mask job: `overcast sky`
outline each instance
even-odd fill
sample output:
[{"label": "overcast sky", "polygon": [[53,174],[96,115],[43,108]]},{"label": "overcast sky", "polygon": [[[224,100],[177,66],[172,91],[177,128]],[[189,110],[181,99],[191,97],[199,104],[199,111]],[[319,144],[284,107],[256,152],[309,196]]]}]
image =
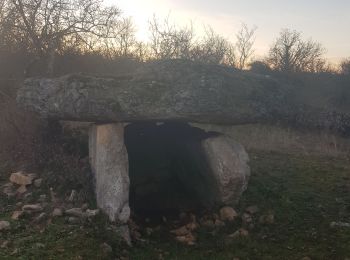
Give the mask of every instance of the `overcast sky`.
[{"label": "overcast sky", "polygon": [[147,39],[148,20],[155,14],[159,17],[166,17],[170,12],[172,20],[180,24],[185,24],[192,21],[199,32],[204,25],[210,25],[219,33],[232,40],[242,21],[250,26],[256,25],[258,28],[256,34],[256,42],[255,47],[257,56],[265,54],[273,41],[278,35],[281,28],[288,28],[295,29],[302,32],[305,38],[312,38],[322,44],[328,50],[326,55],[331,61],[336,61],[343,57],[350,57],[350,0],[236,0],[145,0],[107,0],[108,2],[116,5],[123,11],[124,15],[133,17],[139,32],[138,37],[142,39]]}]

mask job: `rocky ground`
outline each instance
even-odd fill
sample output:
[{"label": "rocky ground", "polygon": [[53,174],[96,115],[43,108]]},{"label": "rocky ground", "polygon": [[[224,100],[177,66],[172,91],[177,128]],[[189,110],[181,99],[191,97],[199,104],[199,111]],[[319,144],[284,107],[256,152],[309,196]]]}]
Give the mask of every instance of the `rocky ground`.
[{"label": "rocky ground", "polygon": [[210,212],[182,212],[175,214],[152,216],[133,216],[129,224],[133,247],[129,247],[121,235],[126,231],[108,222],[106,218],[96,207],[94,202],[83,197],[78,191],[69,189],[66,193],[58,193],[54,186],[47,185],[45,173],[8,172],[0,167],[1,196],[0,201],[0,259],[305,259],[350,259],[350,165],[347,159],[305,157],[271,153],[250,152],[252,175],[249,187],[236,208],[226,207]]}]

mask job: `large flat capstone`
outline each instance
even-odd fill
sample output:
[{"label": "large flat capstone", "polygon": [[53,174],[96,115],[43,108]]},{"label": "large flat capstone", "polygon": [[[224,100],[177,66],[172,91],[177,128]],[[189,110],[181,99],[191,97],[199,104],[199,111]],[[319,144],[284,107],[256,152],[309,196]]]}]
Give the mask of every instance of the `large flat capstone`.
[{"label": "large flat capstone", "polygon": [[179,60],[146,63],[137,70],[128,75],[118,77],[108,76],[101,77],[76,74],[55,78],[35,78],[27,79],[19,90],[17,100],[19,104],[28,110],[32,110],[47,118],[92,122],[104,122],[167,121],[174,121],[231,124],[251,123],[268,120],[276,116],[281,110],[281,105],[285,106],[284,87],[277,80],[253,73],[239,71],[229,67],[198,64],[194,62]]}]

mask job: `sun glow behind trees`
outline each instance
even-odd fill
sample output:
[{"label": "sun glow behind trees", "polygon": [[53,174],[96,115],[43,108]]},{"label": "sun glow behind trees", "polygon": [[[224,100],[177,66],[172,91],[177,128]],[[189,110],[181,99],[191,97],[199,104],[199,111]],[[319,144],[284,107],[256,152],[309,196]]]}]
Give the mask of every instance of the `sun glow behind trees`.
[{"label": "sun glow behind trees", "polygon": [[350,50],[349,44],[350,40],[350,34],[345,33],[350,22],[350,1],[344,0],[336,0],[332,1],[324,0],[310,0],[306,1],[302,0],[289,1],[267,0],[236,1],[228,0],[219,0],[215,2],[207,0],[120,0],[109,0],[106,2],[118,5],[126,16],[132,16],[138,29],[137,36],[143,40],[147,39],[148,34],[147,29],[148,29],[147,22],[155,14],[159,17],[166,17],[170,11],[173,21],[180,25],[188,24],[191,20],[195,29],[199,34],[204,32],[203,25],[209,25],[219,34],[231,40],[235,39],[235,34],[243,21],[251,27],[257,25],[255,48],[255,54],[257,58],[264,56],[268,51],[272,43],[279,35],[281,28],[289,28],[303,33],[303,36],[307,38],[311,37],[316,41],[321,43],[327,50],[325,57],[332,62],[339,62],[345,57],[349,56]]},{"label": "sun glow behind trees", "polygon": [[[92,0],[0,0],[2,10],[0,18],[0,39],[5,47],[2,51],[10,50],[16,52],[23,50],[35,55],[33,63],[40,59],[47,63],[47,74],[53,74],[54,57],[71,51],[82,54],[91,53],[101,55],[110,60],[121,58],[129,58],[141,61],[153,59],[188,59],[204,63],[215,64],[222,64],[235,67],[239,69],[247,69],[252,61],[259,60],[267,63],[273,69],[284,71],[307,71],[312,72],[329,71],[329,66],[325,61],[325,46],[316,40],[311,39],[300,30],[293,31],[297,39],[290,47],[295,56],[289,54],[289,49],[283,57],[286,69],[278,66],[280,60],[272,59],[273,55],[283,48],[274,48],[272,39],[267,45],[267,50],[261,54],[260,31],[265,29],[258,28],[253,24],[222,23],[222,28],[217,29],[218,23],[211,24],[214,16],[203,16],[205,23],[198,23],[195,13],[191,16],[191,10],[166,13],[166,9],[177,4],[169,5],[168,1],[153,0],[145,2],[138,0],[128,2],[121,0],[118,6],[113,6],[114,1]],[[157,13],[149,16],[154,9]],[[290,69],[289,63],[296,68]],[[218,6],[213,6],[214,12]]]}]

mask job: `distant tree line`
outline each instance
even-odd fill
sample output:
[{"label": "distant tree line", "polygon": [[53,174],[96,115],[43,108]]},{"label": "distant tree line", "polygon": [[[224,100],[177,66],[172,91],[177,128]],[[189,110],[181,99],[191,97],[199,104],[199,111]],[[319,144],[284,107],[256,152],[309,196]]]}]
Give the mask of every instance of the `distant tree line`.
[{"label": "distant tree line", "polygon": [[[64,57],[88,57],[84,62],[106,63],[119,60],[140,62],[156,59],[186,59],[209,64],[220,64],[240,69],[250,68],[254,71],[264,73],[272,70],[286,73],[305,72],[315,73],[324,72],[336,72],[324,57],[325,49],[321,44],[311,39],[305,40],[300,32],[288,29],[282,29],[277,39],[272,44],[266,57],[260,60],[254,60],[254,47],[256,27],[249,28],[246,24],[242,24],[235,35],[235,40],[231,41],[215,32],[209,25],[204,28],[204,34],[198,35],[192,24],[181,26],[172,23],[169,16],[162,20],[154,16],[149,22],[149,40],[145,42],[138,41],[135,36],[136,30],[131,18],[123,16],[121,10],[114,6],[106,6],[102,0],[0,0],[0,65],[0,69],[9,65],[5,60],[21,64],[16,69],[21,68],[25,76],[40,74],[51,76],[55,74],[55,68],[59,67],[59,61]],[[350,60],[346,59],[342,62],[338,71],[344,74],[349,74],[350,68]],[[32,72],[36,70],[41,72]]]}]

